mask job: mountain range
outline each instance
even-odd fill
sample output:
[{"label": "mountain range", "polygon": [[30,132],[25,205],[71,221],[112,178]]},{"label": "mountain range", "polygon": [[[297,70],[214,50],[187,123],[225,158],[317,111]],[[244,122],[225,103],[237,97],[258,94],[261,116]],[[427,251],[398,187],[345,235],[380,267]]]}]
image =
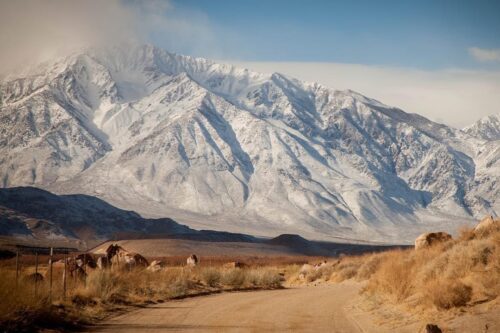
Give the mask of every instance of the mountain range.
[{"label": "mountain range", "polygon": [[80,249],[86,249],[98,243],[108,240],[131,239],[166,239],[177,239],[214,242],[259,242],[257,238],[248,235],[208,230],[194,230],[178,223],[169,218],[148,219],[142,217],[134,211],[126,211],[113,206],[102,200],[91,196],[78,194],[72,195],[57,195],[41,189],[32,187],[15,187],[0,189],[0,235],[12,241],[12,237],[29,244],[36,243],[52,244],[61,243],[72,244]]},{"label": "mountain range", "polygon": [[489,116],[463,129],[456,129],[384,104],[355,92],[334,90],[316,83],[303,82],[278,73],[263,74],[198,58],[173,54],[154,46],[133,44],[83,50],[0,78],[0,187],[34,186],[60,194],[84,194],[99,197],[123,209],[134,210],[146,217],[170,217],[193,228],[205,228],[267,236],[290,233],[326,240],[337,238],[409,243],[422,231],[439,229],[451,231],[486,214],[497,215],[500,211],[500,114]]}]

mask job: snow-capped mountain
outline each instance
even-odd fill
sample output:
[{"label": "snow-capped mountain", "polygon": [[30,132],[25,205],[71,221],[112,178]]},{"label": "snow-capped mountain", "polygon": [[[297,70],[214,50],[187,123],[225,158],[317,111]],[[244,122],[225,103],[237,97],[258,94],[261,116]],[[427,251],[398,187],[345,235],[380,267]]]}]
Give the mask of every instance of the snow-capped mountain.
[{"label": "snow-capped mountain", "polygon": [[496,114],[490,115],[483,118],[479,120],[475,123],[463,129],[463,131],[471,135],[484,140],[489,141],[500,140],[500,113]]},{"label": "snow-capped mountain", "polygon": [[441,229],[449,230],[486,213],[495,214],[500,211],[498,183],[500,148],[499,141],[488,141],[470,130],[462,131],[438,124],[416,114],[409,114],[351,91],[337,91],[315,83],[302,82],[277,73],[268,75],[214,63],[205,59],[176,55],[151,46],[128,46],[99,50],[87,50],[7,78],[1,82],[0,161],[0,180],[3,187],[32,185],[63,193],[83,193],[99,196],[114,204],[151,216],[168,216],[191,226],[268,235],[290,232],[314,238],[344,237],[376,240],[409,241],[422,230]]}]

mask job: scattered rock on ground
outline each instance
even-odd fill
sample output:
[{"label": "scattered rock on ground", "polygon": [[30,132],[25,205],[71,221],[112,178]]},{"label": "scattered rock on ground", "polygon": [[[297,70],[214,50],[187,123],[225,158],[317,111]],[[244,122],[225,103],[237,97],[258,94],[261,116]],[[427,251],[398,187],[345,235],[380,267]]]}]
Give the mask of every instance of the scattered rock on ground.
[{"label": "scattered rock on ground", "polygon": [[427,324],[421,331],[421,333],[442,333],[442,331],[437,325],[433,324]]},{"label": "scattered rock on ground", "polygon": [[416,238],[415,243],[415,250],[428,247],[436,244],[441,243],[448,241],[452,239],[452,237],[450,234],[443,232],[433,232],[431,233],[425,233]]}]

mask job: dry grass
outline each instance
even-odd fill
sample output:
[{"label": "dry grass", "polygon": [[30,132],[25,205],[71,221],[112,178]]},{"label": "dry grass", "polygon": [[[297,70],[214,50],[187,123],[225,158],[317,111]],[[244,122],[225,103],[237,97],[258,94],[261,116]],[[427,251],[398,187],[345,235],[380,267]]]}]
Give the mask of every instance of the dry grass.
[{"label": "dry grass", "polygon": [[459,307],[464,306],[471,300],[472,292],[472,288],[469,286],[461,282],[447,279],[436,279],[426,284],[427,289],[423,292],[426,298],[439,309],[450,309],[454,307]]},{"label": "dry grass", "polygon": [[369,295],[375,295],[384,302],[388,301],[397,304],[408,302],[418,306],[422,309],[448,310],[495,299],[500,295],[500,229],[496,227],[489,230],[482,230],[480,234],[470,229],[463,229],[457,239],[417,251],[412,248],[391,250],[377,253],[342,257],[339,262],[333,262],[327,267],[308,272],[304,280],[310,282],[321,278],[325,279],[325,272],[332,272],[329,281],[340,282],[349,279],[355,279],[359,281],[366,281],[364,292]]},{"label": "dry grass", "polygon": [[414,281],[415,270],[417,269],[413,258],[407,255],[406,251],[393,251],[385,256],[371,276],[366,290],[376,290],[391,296],[396,302],[400,302],[405,299],[413,293],[415,288]]},{"label": "dry grass", "polygon": [[[0,325],[2,332],[36,331],[38,327],[65,330],[100,319],[118,308],[160,302],[170,299],[214,292],[247,289],[272,289],[281,287],[282,276],[276,268],[264,267],[257,267],[225,269],[221,267],[202,266],[193,268],[179,267],[169,267],[159,272],[152,272],[142,269],[130,271],[106,270],[95,270],[89,273],[85,281],[68,279],[68,288],[66,297],[62,299],[62,272],[55,270],[54,277],[52,299],[50,299],[47,279],[38,283],[36,296],[34,283],[21,278],[16,286],[15,272],[12,267],[0,267]],[[30,266],[25,268],[21,275],[25,276],[33,271]],[[39,271],[44,272],[43,268]]]},{"label": "dry grass", "polygon": [[[323,257],[299,256],[292,255],[288,256],[245,256],[239,255],[235,256],[231,255],[221,256],[214,256],[204,255],[199,262],[199,266],[204,267],[218,267],[230,262],[241,262],[252,267],[281,267],[291,265],[301,265],[313,261],[320,261],[328,258]],[[186,255],[174,256],[150,257],[149,259],[154,260],[160,260],[168,266],[181,266],[186,264]]]}]

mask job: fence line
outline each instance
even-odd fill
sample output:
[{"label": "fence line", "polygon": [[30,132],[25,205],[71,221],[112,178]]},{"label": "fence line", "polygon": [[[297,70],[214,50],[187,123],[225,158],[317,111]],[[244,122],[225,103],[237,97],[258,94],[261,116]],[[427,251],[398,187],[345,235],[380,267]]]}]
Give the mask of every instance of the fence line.
[{"label": "fence line", "polygon": [[[68,259],[70,258],[69,253],[77,252],[77,249],[73,248],[49,247],[39,247],[20,245],[12,245],[16,247],[15,269],[16,269],[15,277],[16,293],[18,290],[22,271],[23,255],[28,254],[35,256],[35,273],[30,275],[28,278],[34,285],[34,297],[36,298],[44,294],[39,291],[40,284],[45,280],[41,276],[39,266],[40,262],[39,258],[40,254],[47,255],[49,256],[48,261],[48,267],[45,276],[48,277],[48,298],[51,303],[54,296],[54,273],[53,269],[54,257],[55,254],[64,254],[64,268],[62,278],[62,298],[65,299],[67,295],[68,287],[67,281],[68,267]],[[76,288],[76,279],[72,286]],[[72,260],[75,260],[74,255]]]}]

